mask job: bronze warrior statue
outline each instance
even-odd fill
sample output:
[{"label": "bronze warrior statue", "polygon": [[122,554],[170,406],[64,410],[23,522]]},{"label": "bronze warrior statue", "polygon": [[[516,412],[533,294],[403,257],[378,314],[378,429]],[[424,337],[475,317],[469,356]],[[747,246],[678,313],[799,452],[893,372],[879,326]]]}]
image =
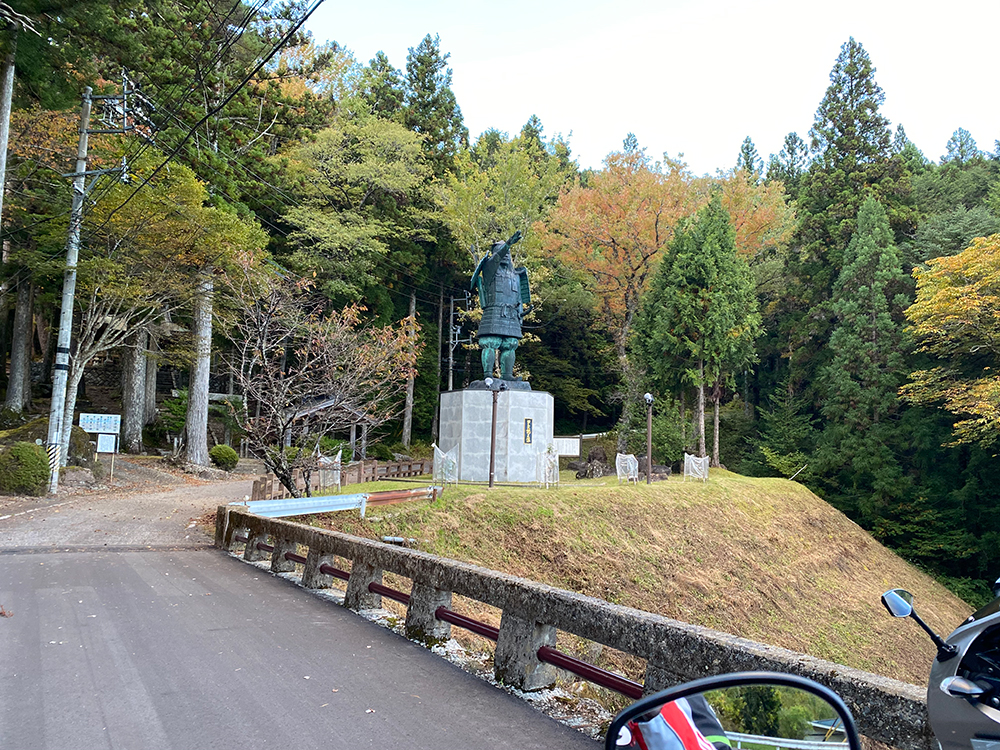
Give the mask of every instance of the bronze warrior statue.
[{"label": "bronze warrior statue", "polygon": [[515,269],[511,258],[511,247],[522,238],[519,230],[508,241],[494,243],[489,253],[480,260],[472,276],[471,289],[478,290],[479,298],[483,313],[477,336],[482,353],[484,378],[492,377],[494,365],[499,352],[501,379],[508,381],[514,380],[513,373],[515,354],[522,333],[521,320],[531,310],[530,293],[526,269],[522,267]]}]

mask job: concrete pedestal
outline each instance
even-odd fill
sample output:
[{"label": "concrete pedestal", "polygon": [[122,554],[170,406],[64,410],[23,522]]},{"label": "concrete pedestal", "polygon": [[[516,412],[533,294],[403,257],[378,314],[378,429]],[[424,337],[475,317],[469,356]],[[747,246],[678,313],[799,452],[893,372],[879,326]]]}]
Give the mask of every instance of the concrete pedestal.
[{"label": "concrete pedestal", "polygon": [[[538,457],[545,452],[553,442],[554,401],[551,394],[539,391],[504,390],[497,393],[495,481],[534,482],[538,479]],[[489,482],[489,473],[493,391],[468,389],[442,393],[439,447],[446,452],[458,445],[458,476],[460,481]]]}]

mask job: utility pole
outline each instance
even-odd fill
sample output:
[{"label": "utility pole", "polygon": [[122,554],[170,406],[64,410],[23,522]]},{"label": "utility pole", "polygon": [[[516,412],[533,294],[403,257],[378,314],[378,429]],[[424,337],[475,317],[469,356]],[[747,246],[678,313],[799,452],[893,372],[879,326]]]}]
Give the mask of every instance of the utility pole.
[{"label": "utility pole", "polygon": [[72,189],[73,194],[67,245],[67,256],[56,350],[56,359],[53,372],[53,383],[47,439],[47,450],[50,469],[49,493],[54,495],[58,488],[61,454],[69,447],[61,445],[62,440],[66,390],[69,371],[70,349],[77,266],[79,251],[80,232],[82,223],[87,165],[88,131],[92,103],[90,87],[85,87],[83,95],[79,142]]},{"label": "utility pole", "polygon": [[[77,268],[84,202],[87,192],[86,177],[118,172],[122,179],[127,179],[127,165],[123,157],[122,166],[117,168],[87,171],[88,138],[90,134],[124,134],[133,130],[128,107],[128,94],[138,92],[130,90],[130,81],[123,70],[122,77],[123,94],[93,96],[91,87],[85,87],[82,98],[80,133],[75,171],[61,176],[73,178],[72,190],[73,194],[67,242],[67,255],[53,375],[53,385],[46,447],[50,468],[49,494],[57,492],[60,466],[66,465],[73,413],[66,414],[66,397],[70,366],[71,340]],[[99,101],[111,110],[110,119],[122,118],[120,128],[116,121],[104,129],[89,129],[93,101]],[[107,125],[110,116],[106,113],[103,119]]]},{"label": "utility pole", "polygon": [[[449,309],[449,332],[448,383],[448,391],[453,391],[454,352],[460,343],[472,343],[472,338],[464,339],[460,339],[461,331],[461,325],[455,323],[456,312],[455,311],[455,298],[451,295]],[[470,294],[466,293],[466,309],[468,310],[471,304]]]},{"label": "utility pole", "polygon": [[448,391],[453,391],[453,386],[454,351],[456,344],[456,335],[454,323],[454,296],[450,296],[449,313],[449,346],[448,369]]}]

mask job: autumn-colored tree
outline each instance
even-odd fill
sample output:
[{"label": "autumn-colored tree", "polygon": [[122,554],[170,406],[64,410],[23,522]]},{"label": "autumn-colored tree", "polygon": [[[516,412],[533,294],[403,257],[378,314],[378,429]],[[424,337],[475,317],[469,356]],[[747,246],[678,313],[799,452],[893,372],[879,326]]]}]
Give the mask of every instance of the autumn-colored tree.
[{"label": "autumn-colored tree", "polygon": [[713,185],[721,185],[721,203],[729,214],[735,230],[736,251],[752,265],[788,245],[796,226],[794,209],[788,204],[783,184],[779,182],[761,183],[751,174],[739,168],[714,181]]},{"label": "autumn-colored tree", "polygon": [[918,348],[941,362],[938,366],[914,372],[910,376],[912,381],[901,388],[903,397],[914,404],[941,405],[955,416],[953,437],[956,444],[976,443],[991,447],[1000,437],[1000,380],[995,373],[1000,348],[1000,233],[988,237],[975,239],[969,247],[957,255],[934,258],[912,272],[917,281],[917,299],[906,311],[912,333],[918,341]]},{"label": "autumn-colored tree", "polygon": [[662,162],[654,162],[633,142],[622,151],[612,153],[605,159],[604,169],[592,176],[586,186],[578,184],[563,192],[540,232],[546,252],[583,270],[592,280],[601,318],[613,337],[619,357],[624,364],[626,345],[642,295],[662,250],[672,239],[677,221],[696,210],[698,198],[685,163],[665,158]]}]

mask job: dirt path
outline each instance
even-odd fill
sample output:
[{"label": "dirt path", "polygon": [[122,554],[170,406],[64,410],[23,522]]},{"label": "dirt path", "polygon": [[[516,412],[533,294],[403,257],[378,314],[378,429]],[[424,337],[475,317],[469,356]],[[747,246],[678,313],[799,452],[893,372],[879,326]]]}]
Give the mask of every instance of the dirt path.
[{"label": "dirt path", "polygon": [[118,461],[114,486],[83,490],[65,489],[52,498],[22,498],[0,497],[0,550],[28,550],[207,546],[213,540],[195,524],[196,520],[219,505],[241,499],[250,492],[252,480],[248,478],[229,480],[204,480],[187,475],[171,473],[137,463]]}]

